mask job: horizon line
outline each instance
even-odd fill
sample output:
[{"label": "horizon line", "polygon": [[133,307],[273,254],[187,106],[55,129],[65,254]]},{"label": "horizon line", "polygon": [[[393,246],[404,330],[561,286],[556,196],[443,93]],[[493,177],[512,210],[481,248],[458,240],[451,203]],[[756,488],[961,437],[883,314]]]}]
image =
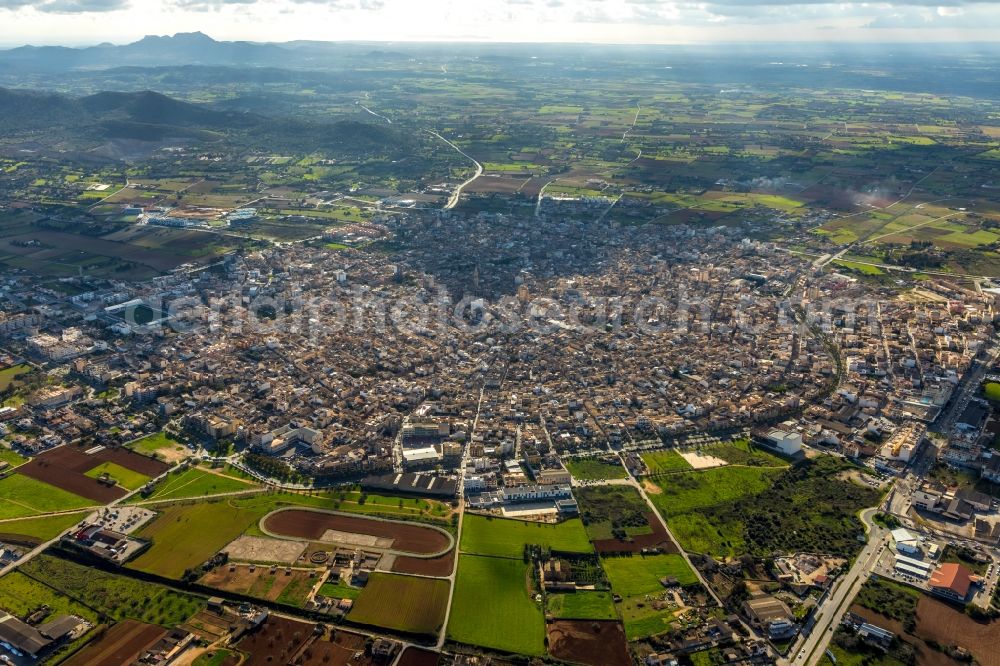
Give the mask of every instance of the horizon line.
[{"label": "horizon line", "polygon": [[532,46],[558,46],[640,48],[647,47],[719,47],[733,46],[744,47],[806,46],[816,51],[825,46],[849,46],[922,47],[960,46],[966,50],[971,46],[986,46],[1000,49],[1000,42],[988,40],[966,40],[954,39],[925,41],[917,40],[885,41],[854,39],[834,39],[819,41],[806,39],[769,41],[759,40],[737,41],[733,40],[674,42],[651,42],[539,41],[532,40],[518,41],[495,41],[477,38],[423,38],[386,40],[346,39],[293,39],[281,41],[264,41],[249,39],[217,39],[200,30],[166,34],[148,34],[130,41],[114,42],[107,40],[89,43],[54,42],[46,43],[8,42],[0,38],[0,50],[12,50],[20,48],[64,48],[78,50],[100,47],[119,47],[132,45],[148,38],[163,38],[170,39],[185,35],[202,35],[216,43],[227,44],[241,43],[264,46],[275,46],[304,43],[339,45],[399,45],[406,46],[429,45]]}]

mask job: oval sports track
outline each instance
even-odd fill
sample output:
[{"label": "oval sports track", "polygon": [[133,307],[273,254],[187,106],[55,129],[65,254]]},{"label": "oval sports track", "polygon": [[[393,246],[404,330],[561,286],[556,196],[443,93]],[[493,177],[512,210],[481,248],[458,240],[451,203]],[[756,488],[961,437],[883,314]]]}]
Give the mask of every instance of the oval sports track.
[{"label": "oval sports track", "polygon": [[361,535],[392,541],[390,546],[365,546],[366,549],[390,551],[423,558],[437,557],[447,553],[454,547],[454,539],[449,533],[437,527],[371,517],[365,517],[324,510],[304,508],[284,508],[270,513],[261,520],[261,528],[267,535],[282,538],[304,539],[315,542],[323,542],[324,535],[329,531]]}]

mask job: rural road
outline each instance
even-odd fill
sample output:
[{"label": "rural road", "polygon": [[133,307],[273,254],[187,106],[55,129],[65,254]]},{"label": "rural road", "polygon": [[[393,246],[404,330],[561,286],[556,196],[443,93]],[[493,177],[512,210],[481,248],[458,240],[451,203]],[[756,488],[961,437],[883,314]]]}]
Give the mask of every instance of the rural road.
[{"label": "rural road", "polygon": [[637,490],[669,537],[679,553],[684,559],[687,564],[696,575],[699,582],[719,606],[723,607],[722,601],[704,578],[701,573],[692,563],[686,551],[682,548],[677,540],[669,529],[664,519],[654,505],[640,482],[636,479],[624,464],[624,460],[621,462],[628,472],[631,483]]},{"label": "rural road", "polygon": [[[76,529],[76,524],[60,533],[53,538],[41,544],[15,561],[0,569],[0,578],[9,573],[19,566],[39,555],[64,537]],[[106,508],[111,508],[126,501],[142,491],[140,487],[107,504],[97,508],[88,516],[88,520],[99,511]],[[152,481],[158,482],[177,469],[179,464],[164,472]],[[32,518],[42,518],[52,515],[59,515],[67,512],[55,512],[28,517]]]},{"label": "rural road", "polygon": [[437,132],[432,130],[425,130],[429,133],[443,141],[453,148],[454,150],[474,163],[476,168],[476,173],[470,178],[458,186],[443,209],[448,210],[455,208],[459,201],[464,188],[469,185],[481,176],[483,172],[483,165],[470,156],[455,144],[444,137]]},{"label": "rural road", "polygon": [[[460,555],[460,547],[462,531],[464,523],[464,485],[467,467],[470,456],[469,452],[471,447],[467,444],[463,453],[462,464],[458,486],[458,499],[459,505],[457,510],[459,517],[455,540],[455,553],[452,572],[447,578],[449,582],[449,594],[444,618],[436,646],[437,650],[441,651],[447,639],[447,632],[453,601]],[[481,387],[476,413],[469,437],[469,443],[476,433],[485,390]]]}]

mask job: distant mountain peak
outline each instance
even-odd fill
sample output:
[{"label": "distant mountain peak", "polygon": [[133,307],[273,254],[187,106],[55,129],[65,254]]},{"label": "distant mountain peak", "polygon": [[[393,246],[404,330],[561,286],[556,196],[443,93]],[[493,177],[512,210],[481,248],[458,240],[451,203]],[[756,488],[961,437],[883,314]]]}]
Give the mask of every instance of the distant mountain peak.
[{"label": "distant mountain peak", "polygon": [[147,35],[134,44],[148,44],[154,42],[160,43],[167,42],[180,42],[190,44],[215,44],[219,42],[199,30],[194,32],[180,32],[173,35]]}]

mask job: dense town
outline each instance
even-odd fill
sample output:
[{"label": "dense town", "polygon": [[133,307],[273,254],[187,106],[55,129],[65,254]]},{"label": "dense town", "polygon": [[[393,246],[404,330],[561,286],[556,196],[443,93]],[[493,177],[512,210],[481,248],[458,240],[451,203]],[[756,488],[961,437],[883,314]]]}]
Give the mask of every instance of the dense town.
[{"label": "dense town", "polygon": [[[982,392],[997,359],[993,328],[996,294],[943,279],[929,279],[903,296],[826,267],[831,257],[805,258],[743,235],[754,228],[610,227],[592,222],[588,204],[562,205],[554,232],[540,246],[530,217],[445,212],[386,214],[360,229],[331,228],[328,237],[405,238],[408,247],[393,264],[371,251],[334,252],[307,244],[286,244],[227,256],[208,270],[179,271],[142,283],[69,277],[75,295],[32,285],[26,274],[4,280],[3,359],[21,381],[11,382],[0,428],[11,451],[38,459],[66,447],[118,449],[162,432],[183,445],[158,454],[169,465],[224,464],[255,482],[292,490],[342,487],[464,504],[468,513],[549,523],[590,515],[593,491],[622,482],[575,471],[582,465],[616,467],[645,494],[658,491],[657,455],[678,451],[695,470],[727,464],[712,453],[727,442],[750,442],[780,462],[831,456],[854,461],[858,482],[889,491],[880,514],[894,529],[876,535],[894,547],[868,562],[870,573],[906,582],[952,600],[989,608],[998,575],[993,565],[1000,528],[995,498],[967,487],[956,487],[939,468],[1000,482],[993,442],[1000,426]],[[813,638],[819,613],[799,613],[847,590],[832,581],[861,574],[834,553],[798,554],[764,574],[793,592],[757,592],[740,605],[719,582],[723,571],[740,574],[745,563],[703,555],[692,558],[701,592],[684,587],[670,606],[691,615],[677,639],[647,638],[645,663],[666,664],[683,655],[720,646],[730,662],[765,663],[801,639],[800,661]],[[127,537],[157,515],[148,510],[112,528],[99,522],[71,537],[93,554],[122,564],[141,551],[144,540]],[[540,581],[549,592],[594,588],[555,568]],[[342,616],[352,605],[316,593],[309,606]],[[986,569],[936,562],[942,551],[959,551]],[[851,615],[859,634],[887,642],[886,630]],[[460,246],[477,246],[475,263],[449,262],[449,252]],[[722,621],[705,612],[720,601],[732,614]],[[677,553],[669,537],[647,548]],[[156,496],[157,479],[142,486],[141,496]]]}]

